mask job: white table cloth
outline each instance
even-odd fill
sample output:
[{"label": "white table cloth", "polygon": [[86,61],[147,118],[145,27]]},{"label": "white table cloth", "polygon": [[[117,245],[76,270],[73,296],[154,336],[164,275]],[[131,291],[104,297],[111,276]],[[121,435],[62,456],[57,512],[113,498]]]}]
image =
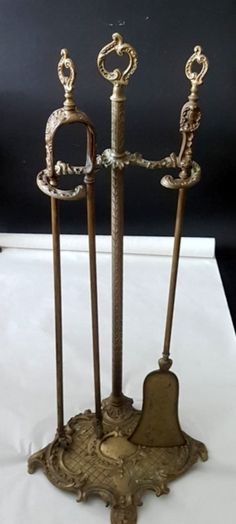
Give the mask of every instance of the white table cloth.
[{"label": "white table cloth", "polygon": [[[74,495],[65,493],[52,486],[40,470],[30,477],[27,472],[27,457],[53,439],[56,427],[53,290],[52,267],[52,254],[48,249],[51,239],[47,236],[17,235],[0,235],[0,246],[4,246],[0,258],[0,331],[1,335],[0,366],[0,524],[42,524],[89,523],[103,524],[110,521],[110,513],[99,498],[77,505]],[[180,383],[180,400],[179,409],[182,428],[192,436],[204,441],[209,451],[209,462],[199,463],[181,478],[170,484],[171,493],[158,499],[151,492],[143,497],[144,506],[139,509],[139,523],[182,524],[234,524],[236,516],[236,353],[235,336],[214,253],[214,241],[210,239],[183,239],[171,349],[174,364],[172,369],[178,375]],[[162,349],[170,267],[172,239],[144,238],[126,238],[126,245],[124,285],[124,393],[134,398],[136,406],[141,406],[143,381],[147,373],[155,368]],[[93,405],[91,327],[87,241],[86,237],[67,237],[62,239],[63,305],[65,396],[65,420]],[[110,238],[100,237],[98,241],[98,266],[100,339],[103,398],[110,394],[111,382],[111,275]]]}]

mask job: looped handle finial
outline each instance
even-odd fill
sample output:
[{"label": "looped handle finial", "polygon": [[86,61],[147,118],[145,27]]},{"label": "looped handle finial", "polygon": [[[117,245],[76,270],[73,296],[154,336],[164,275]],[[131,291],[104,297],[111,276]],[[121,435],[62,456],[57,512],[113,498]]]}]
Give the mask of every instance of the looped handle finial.
[{"label": "looped handle finial", "polygon": [[[124,43],[123,38],[119,33],[114,33],[112,36],[112,42],[108,44],[99,52],[97,60],[97,65],[100,72],[103,77],[110,82],[115,85],[127,85],[130,77],[133,74],[137,67],[137,54],[134,48],[128,43]],[[119,57],[127,53],[129,58],[129,63],[124,72],[117,68],[110,72],[105,68],[105,62],[106,56],[113,52],[114,50]]]},{"label": "looped handle finial", "polygon": [[[185,67],[185,73],[188,79],[191,81],[192,85],[197,86],[203,83],[203,79],[208,70],[208,61],[206,56],[202,53],[202,48],[198,45],[194,47],[194,52],[188,60]],[[202,66],[200,72],[193,71],[192,69],[194,62],[196,62],[200,65]]]},{"label": "looped handle finial", "polygon": [[[69,110],[75,108],[75,103],[73,99],[73,93],[74,85],[76,74],[75,66],[72,60],[68,55],[68,49],[61,49],[61,56],[60,60],[58,64],[58,76],[60,81],[64,88],[65,94],[65,98],[64,107]],[[69,70],[69,75],[65,74],[65,70]]]},{"label": "looped handle finial", "polygon": [[[182,134],[182,140],[180,150],[177,159],[177,165],[181,170],[177,179],[169,175],[162,178],[161,183],[163,186],[171,189],[187,189],[198,183],[201,174],[201,170],[197,163],[192,161],[192,144],[195,131],[199,128],[201,116],[201,113],[198,104],[198,86],[202,84],[204,77],[208,70],[208,58],[202,53],[202,49],[199,45],[194,47],[194,52],[188,60],[185,67],[185,72],[187,77],[191,83],[190,95],[188,97],[188,101],[183,105],[180,116],[180,131]],[[193,65],[196,61],[201,66],[201,70],[199,72],[193,71]]]}]

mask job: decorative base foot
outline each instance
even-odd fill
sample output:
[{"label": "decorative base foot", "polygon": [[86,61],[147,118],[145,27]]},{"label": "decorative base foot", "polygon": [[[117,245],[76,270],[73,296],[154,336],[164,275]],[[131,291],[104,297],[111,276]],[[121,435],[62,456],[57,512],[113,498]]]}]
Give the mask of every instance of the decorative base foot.
[{"label": "decorative base foot", "polygon": [[152,490],[158,496],[169,492],[168,482],[182,474],[199,459],[207,460],[207,450],[203,444],[185,434],[185,444],[180,446],[159,448],[139,446],[131,443],[128,439],[138,422],[141,413],[132,409],[132,414],[127,418],[119,417],[119,424],[110,421],[105,412],[104,423],[105,436],[99,441],[96,437],[94,426],[95,418],[94,414],[88,411],[71,419],[66,427],[65,432],[70,434],[71,442],[68,448],[63,447],[57,438],[50,444],[30,457],[28,463],[29,472],[33,473],[38,467],[42,467],[49,480],[56,486],[62,489],[76,493],[78,501],[84,501],[91,495],[99,495],[111,508],[111,524],[135,524],[137,520],[137,508],[141,503],[143,493],[147,490]]}]

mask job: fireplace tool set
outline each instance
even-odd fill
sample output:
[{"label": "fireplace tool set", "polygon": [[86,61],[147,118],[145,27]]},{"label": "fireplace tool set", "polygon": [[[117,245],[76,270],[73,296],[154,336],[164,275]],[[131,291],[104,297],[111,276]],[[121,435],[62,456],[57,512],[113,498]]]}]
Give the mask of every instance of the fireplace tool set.
[{"label": "fireplace tool set", "polygon": [[[208,69],[208,62],[200,46],[196,46],[192,55],[186,63],[185,72],[191,84],[190,94],[181,111],[180,120],[180,131],[182,138],[179,154],[172,154],[160,160],[145,160],[140,153],[131,153],[125,150],[124,139],[125,117],[125,88],[137,65],[137,54],[132,46],[124,42],[122,36],[115,32],[111,42],[100,51],[97,61],[98,69],[102,76],[113,85],[111,100],[111,147],[98,156],[96,152],[96,140],[94,127],[88,116],[77,108],[74,99],[75,66],[66,49],[62,49],[58,69],[58,75],[64,89],[65,98],[63,107],[54,111],[49,117],[46,127],[46,168],[37,175],[37,186],[51,199],[51,219],[53,244],[57,396],[57,432],[53,442],[30,457],[28,463],[30,473],[41,467],[50,481],[59,488],[76,493],[78,501],[84,501],[91,495],[99,495],[111,508],[111,523],[116,524],[134,524],[137,520],[137,509],[146,490],[152,490],[159,496],[168,492],[168,482],[179,476],[199,459],[207,460],[206,446],[183,432],[178,421],[178,379],[171,370],[170,347],[178,267],[184,210],[187,190],[199,182],[201,171],[200,167],[192,158],[192,144],[194,133],[199,127],[201,114],[198,105],[198,89]],[[124,174],[125,166],[137,166],[152,170],[170,168],[179,170],[178,176],[166,175],[161,178],[162,186],[176,191],[178,196],[171,272],[163,352],[158,362],[159,368],[148,374],[144,382],[142,411],[133,408],[133,400],[122,393],[122,305],[123,283],[123,230]],[[89,410],[70,419],[68,423],[64,424],[63,393],[63,357],[59,210],[59,200],[86,200],[89,249],[95,404],[95,413]],[[103,167],[111,169],[112,203],[111,221],[112,239],[112,391],[110,397],[101,401],[98,319],[96,260],[94,185],[97,171]],[[88,141],[85,166],[75,166],[59,161],[54,164],[54,141],[57,130],[62,126],[75,123],[84,124]],[[124,72],[117,68],[110,72],[106,68],[105,62],[108,55],[115,52],[119,56],[127,54],[129,62]],[[60,176],[73,174],[82,177],[82,181],[73,189],[59,189]]]}]

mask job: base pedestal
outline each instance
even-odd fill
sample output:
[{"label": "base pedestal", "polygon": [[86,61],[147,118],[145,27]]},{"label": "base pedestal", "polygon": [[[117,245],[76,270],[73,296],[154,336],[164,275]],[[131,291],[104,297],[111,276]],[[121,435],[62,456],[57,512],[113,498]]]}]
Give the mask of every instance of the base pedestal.
[{"label": "base pedestal", "polygon": [[141,503],[143,493],[147,490],[152,490],[158,496],[169,492],[168,482],[182,474],[201,457],[203,461],[207,460],[207,451],[205,445],[185,434],[186,441],[184,445],[175,447],[157,448],[136,446],[127,439],[137,425],[141,413],[131,408],[122,421],[120,415],[113,420],[104,413],[104,437],[100,440],[96,440],[94,414],[89,411],[76,416],[69,421],[66,427],[67,446],[61,444],[57,438],[47,446],[30,457],[28,463],[29,473],[33,473],[38,467],[42,467],[47,477],[56,487],[76,493],[78,502],[84,501],[91,495],[99,495],[111,509],[111,524],[135,524],[137,520],[137,508]]}]

